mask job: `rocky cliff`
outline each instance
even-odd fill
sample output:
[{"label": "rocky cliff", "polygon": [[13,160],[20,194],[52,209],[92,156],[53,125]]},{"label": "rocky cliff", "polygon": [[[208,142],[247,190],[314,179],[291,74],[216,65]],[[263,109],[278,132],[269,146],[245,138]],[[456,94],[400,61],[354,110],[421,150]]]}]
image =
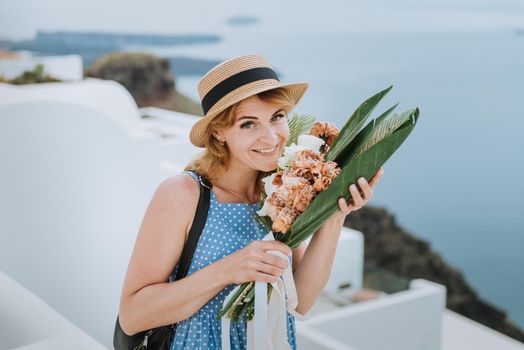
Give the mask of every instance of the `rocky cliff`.
[{"label": "rocky cliff", "polygon": [[367,269],[379,269],[398,276],[398,280],[422,278],[442,284],[447,287],[447,308],[520,341],[524,342],[524,332],[507,319],[506,313],[495,306],[479,298],[476,292],[470,287],[462,274],[443,260],[439,254],[432,250],[428,243],[415,237],[398,225],[393,215],[389,213],[384,209],[375,207],[365,207],[348,216],[344,225],[363,232],[365,237],[365,264]]},{"label": "rocky cliff", "polygon": [[202,115],[202,110],[200,104],[175,90],[175,77],[172,73],[170,67],[170,62],[166,59],[148,53],[138,52],[114,52],[109,54],[99,57],[86,72],[86,76],[117,81],[123,85],[131,94],[139,107],[153,106],[196,115]]}]

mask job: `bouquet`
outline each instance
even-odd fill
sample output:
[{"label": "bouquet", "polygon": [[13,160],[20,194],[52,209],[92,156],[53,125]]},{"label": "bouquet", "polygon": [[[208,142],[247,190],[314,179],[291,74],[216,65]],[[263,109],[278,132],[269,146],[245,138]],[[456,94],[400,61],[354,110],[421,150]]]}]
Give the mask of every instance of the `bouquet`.
[{"label": "bouquet", "polygon": [[[417,123],[419,112],[418,108],[410,109],[400,113],[391,114],[398,104],[393,106],[363,127],[367,119],[380,101],[393,88],[391,86],[366,100],[354,112],[340,131],[332,123],[318,122],[310,115],[295,115],[289,120],[290,136],[276,170],[263,180],[264,184],[263,205],[254,217],[262,228],[273,234],[275,239],[287,244],[291,248],[295,248],[303,241],[319,229],[322,225],[337,209],[337,198],[348,197],[347,187],[361,176],[369,180],[398,148],[411,132]],[[233,321],[243,318],[252,320],[254,313],[255,282],[247,282],[234,289],[219,312],[218,317],[227,317]],[[271,296],[273,285],[268,283],[267,293],[268,301]]]}]

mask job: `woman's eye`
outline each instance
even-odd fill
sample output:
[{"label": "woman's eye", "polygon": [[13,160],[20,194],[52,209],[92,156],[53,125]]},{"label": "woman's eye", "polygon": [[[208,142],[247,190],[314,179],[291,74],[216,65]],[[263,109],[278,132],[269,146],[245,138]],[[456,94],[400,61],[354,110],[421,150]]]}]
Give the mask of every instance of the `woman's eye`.
[{"label": "woman's eye", "polygon": [[[247,121],[249,122],[242,123],[240,126],[240,128],[249,129],[255,124],[251,121]],[[284,114],[278,114],[274,116],[273,116],[272,120],[274,121],[278,121],[287,116]]]}]

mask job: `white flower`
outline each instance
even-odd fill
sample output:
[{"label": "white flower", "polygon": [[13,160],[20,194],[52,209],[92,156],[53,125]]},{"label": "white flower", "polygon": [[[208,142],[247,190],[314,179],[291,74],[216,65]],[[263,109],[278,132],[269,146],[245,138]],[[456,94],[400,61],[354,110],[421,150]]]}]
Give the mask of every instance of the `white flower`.
[{"label": "white flower", "polygon": [[318,152],[320,151],[320,147],[326,142],[320,138],[316,137],[312,135],[300,135],[298,138],[298,145],[304,147],[305,149],[309,149]]},{"label": "white flower", "polygon": [[[262,207],[259,211],[255,212],[260,216],[267,216],[269,214],[268,211],[269,208],[268,199],[266,199]],[[270,196],[266,197],[269,198],[269,197]]]},{"label": "white flower", "polygon": [[272,183],[274,178],[276,175],[276,173],[273,173],[273,174],[262,179],[262,181],[264,184],[264,190],[268,198],[269,197],[270,197],[273,192],[278,188]]},{"label": "white flower", "polygon": [[289,161],[290,162],[296,158],[296,154],[297,152],[302,150],[303,149],[293,143],[292,144],[284,148],[284,154],[278,160],[278,167],[282,169],[289,165]]},{"label": "white flower", "polygon": [[284,148],[283,156],[279,158],[278,163],[279,168],[283,169],[289,165],[291,161],[297,160],[297,152],[304,150],[312,150],[316,152],[320,152],[320,147],[325,143],[322,139],[311,135],[300,135],[298,138],[298,145],[293,143],[289,146]]},{"label": "white flower", "polygon": [[292,143],[291,145],[284,148],[284,152],[282,157],[279,158],[278,163],[279,168],[283,169],[284,168],[289,165],[291,161],[296,159],[296,153],[301,150],[304,149],[294,144],[296,143]]}]

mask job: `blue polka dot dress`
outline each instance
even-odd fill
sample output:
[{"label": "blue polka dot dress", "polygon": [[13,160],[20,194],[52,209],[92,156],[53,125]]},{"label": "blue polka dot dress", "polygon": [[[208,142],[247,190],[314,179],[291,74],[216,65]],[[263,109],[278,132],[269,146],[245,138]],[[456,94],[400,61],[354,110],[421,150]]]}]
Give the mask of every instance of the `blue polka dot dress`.
[{"label": "blue polka dot dress", "polygon": [[[233,253],[246,246],[253,241],[262,239],[266,234],[253,219],[251,213],[260,209],[259,204],[237,203],[221,203],[217,201],[212,190],[210,196],[210,204],[207,219],[193,256],[187,275],[189,275],[206,266]],[[225,298],[236,285],[232,284],[225,288],[212,298],[205,305],[189,318],[178,323],[172,345],[171,350],[192,349],[221,349],[221,323],[217,316]],[[247,335],[247,325],[245,321],[231,322],[230,333],[231,349],[246,349]],[[287,325],[288,341],[292,349],[296,349],[295,324],[294,316],[287,313]],[[190,171],[185,172],[198,181],[197,176]]]}]

